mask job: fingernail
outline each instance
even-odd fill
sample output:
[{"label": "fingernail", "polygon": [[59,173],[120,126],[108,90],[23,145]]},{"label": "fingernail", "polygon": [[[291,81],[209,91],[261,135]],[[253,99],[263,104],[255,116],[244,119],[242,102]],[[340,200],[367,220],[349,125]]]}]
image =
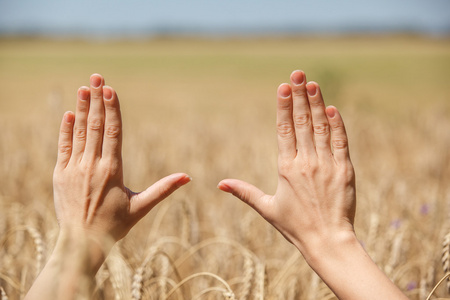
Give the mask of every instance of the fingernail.
[{"label": "fingernail", "polygon": [[64,115],[64,121],[68,123],[72,123],[73,119],[73,114],[70,112],[66,112]]},{"label": "fingernail", "polygon": [[330,106],[331,107],[327,107],[326,112],[328,117],[330,118],[334,118],[335,114],[335,108]]},{"label": "fingernail", "polygon": [[286,98],[290,96],[291,92],[291,90],[289,85],[290,84],[284,83],[280,85],[278,89],[278,92],[281,97]]},{"label": "fingernail", "polygon": [[315,84],[313,83],[308,83],[306,86],[307,91],[309,96],[315,96],[317,92],[317,89]]},{"label": "fingernail", "polygon": [[80,87],[78,91],[78,95],[80,100],[88,100],[89,96],[89,88],[84,86],[82,87]]},{"label": "fingernail", "polygon": [[101,86],[102,81],[101,76],[97,74],[93,74],[90,78],[90,84],[93,88],[97,88]]},{"label": "fingernail", "polygon": [[296,85],[300,85],[304,82],[305,78],[303,71],[294,71],[291,76],[292,80],[292,82]]},{"label": "fingernail", "polygon": [[185,176],[179,179],[177,183],[179,187],[180,186],[186,184],[192,181],[192,177],[188,176],[190,175],[185,175]]},{"label": "fingernail", "polygon": [[218,183],[217,188],[225,192],[231,193],[231,190],[229,186],[221,182],[219,182],[219,185]]},{"label": "fingernail", "polygon": [[103,96],[106,101],[107,99],[107,101],[112,99],[113,97],[113,95],[112,88],[108,86],[103,86]]}]

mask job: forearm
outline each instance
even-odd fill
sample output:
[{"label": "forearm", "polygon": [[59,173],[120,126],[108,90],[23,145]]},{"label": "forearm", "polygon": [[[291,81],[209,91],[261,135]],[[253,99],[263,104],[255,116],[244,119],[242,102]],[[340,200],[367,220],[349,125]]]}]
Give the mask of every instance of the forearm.
[{"label": "forearm", "polygon": [[79,296],[83,295],[88,296],[92,293],[96,273],[104,261],[110,248],[110,244],[106,242],[80,232],[70,232],[62,231],[59,236],[54,250],[49,260],[33,284],[26,296],[24,300],[47,299],[75,299]]},{"label": "forearm", "polygon": [[377,266],[368,255],[362,247],[354,234],[346,233],[340,237],[336,237],[320,241],[308,249],[302,249],[305,257],[308,263],[336,295],[340,299],[364,299],[368,300],[383,299],[408,299],[389,279]]}]

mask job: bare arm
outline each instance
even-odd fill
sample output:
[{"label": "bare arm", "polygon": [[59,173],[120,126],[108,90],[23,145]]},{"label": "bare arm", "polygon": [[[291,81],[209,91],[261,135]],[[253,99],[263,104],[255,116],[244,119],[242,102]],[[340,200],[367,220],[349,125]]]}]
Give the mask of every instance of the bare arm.
[{"label": "bare arm", "polygon": [[178,188],[190,181],[190,177],[183,173],[172,174],[160,180],[141,193],[135,193],[124,187],[121,151],[122,137],[122,125],[119,103],[116,93],[111,87],[105,86],[103,77],[97,73],[90,77],[90,87],[81,87],[78,92],[76,115],[71,112],[65,114],[61,124],[58,148],[58,157],[54,173],[54,200],[60,231],[56,246],[49,260],[24,299],[75,299],[77,295],[89,293],[95,275],[113,245],[127,234],[132,227],[158,203]]},{"label": "bare arm", "polygon": [[249,183],[234,179],[226,179],[220,182],[218,187],[223,191],[231,193],[255,209],[301,252],[307,262],[340,299],[407,299],[405,295],[398,289],[374,263],[358,242],[353,228],[356,203],[354,170],[350,159],[346,132],[341,116],[335,107],[325,107],[318,84],[314,82],[306,83],[306,77],[302,71],[294,71],[291,75],[291,84],[282,84],[278,89],[277,98],[277,125],[279,154],[278,159],[278,186],[275,195],[268,195]]}]

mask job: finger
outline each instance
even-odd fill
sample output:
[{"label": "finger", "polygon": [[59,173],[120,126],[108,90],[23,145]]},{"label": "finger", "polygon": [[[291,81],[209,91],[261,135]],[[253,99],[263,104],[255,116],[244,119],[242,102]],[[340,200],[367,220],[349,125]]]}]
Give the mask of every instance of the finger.
[{"label": "finger", "polygon": [[290,75],[292,87],[293,107],[293,120],[295,128],[298,153],[303,157],[309,157],[313,154],[315,155],[314,141],[312,125],[311,113],[306,90],[306,77],[303,71],[295,71]]},{"label": "finger", "polygon": [[72,140],[73,132],[74,114],[71,112],[66,112],[63,117],[63,119],[61,123],[60,130],[58,145],[58,149],[57,166],[64,168],[66,167],[70,160],[72,152]]},{"label": "finger", "polygon": [[90,91],[88,87],[82,86],[84,87],[80,87],[77,93],[78,97],[77,96],[76,116],[74,128],[73,151],[73,158],[81,158],[85,148],[86,138],[87,121],[89,110],[89,103]]},{"label": "finger", "polygon": [[337,163],[343,163],[347,162],[350,158],[349,153],[348,143],[348,139],[343,120],[337,108],[333,106],[326,107],[326,111],[332,133],[331,142],[333,150],[334,157]]},{"label": "finger", "polygon": [[295,158],[296,154],[296,144],[295,131],[292,116],[292,109],[293,111],[292,103],[291,88],[288,84],[284,83],[279,86],[277,93],[277,127],[278,145],[279,155],[281,159],[291,159]]},{"label": "finger", "polygon": [[270,211],[265,200],[268,196],[258,188],[246,182],[240,180],[234,179],[225,179],[218,183],[218,188],[223,191],[232,194],[247,204],[255,210],[261,215],[266,218]]},{"label": "finger", "polygon": [[102,158],[110,159],[117,161],[121,161],[122,130],[122,126],[121,117],[120,107],[116,92],[112,88],[108,86],[103,86],[103,94],[105,110],[105,124],[103,142]]},{"label": "finger", "polygon": [[317,154],[319,159],[329,159],[332,155],[330,143],[330,132],[328,120],[325,113],[325,107],[321,92],[318,84],[314,82],[309,82],[306,86],[310,108],[311,109],[314,137],[316,149]]},{"label": "finger", "polygon": [[90,78],[90,104],[87,125],[87,131],[86,144],[85,151],[83,157],[88,159],[92,159],[101,156],[104,128],[104,112],[103,93],[102,88],[104,84],[104,81],[102,76],[98,74],[93,74]]},{"label": "finger", "polygon": [[160,202],[167,197],[177,189],[182,186],[186,184],[192,180],[187,174],[183,173],[176,173],[163,178],[158,181],[144,191],[140,193],[135,195],[131,198],[130,207],[130,213],[135,216],[136,219],[139,219],[146,215],[150,210]]}]

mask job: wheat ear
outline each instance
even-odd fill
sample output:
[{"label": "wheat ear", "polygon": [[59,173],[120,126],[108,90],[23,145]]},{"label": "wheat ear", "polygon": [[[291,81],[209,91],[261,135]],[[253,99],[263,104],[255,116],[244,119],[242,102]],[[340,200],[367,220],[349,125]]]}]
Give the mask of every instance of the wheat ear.
[{"label": "wheat ear", "polygon": [[32,227],[27,227],[27,230],[30,235],[33,239],[35,245],[36,253],[36,276],[40,273],[44,258],[44,251],[45,247],[44,246],[44,242],[41,234],[36,228]]},{"label": "wheat ear", "polygon": [[240,299],[248,299],[250,292],[252,284],[252,280],[254,276],[255,271],[254,264],[253,260],[250,254],[246,254],[244,258],[244,271],[243,282]]},{"label": "wheat ear", "polygon": [[[450,272],[450,232],[445,235],[443,243],[442,256],[442,262],[444,273],[446,274]],[[447,291],[450,295],[450,278],[447,278]]]}]

